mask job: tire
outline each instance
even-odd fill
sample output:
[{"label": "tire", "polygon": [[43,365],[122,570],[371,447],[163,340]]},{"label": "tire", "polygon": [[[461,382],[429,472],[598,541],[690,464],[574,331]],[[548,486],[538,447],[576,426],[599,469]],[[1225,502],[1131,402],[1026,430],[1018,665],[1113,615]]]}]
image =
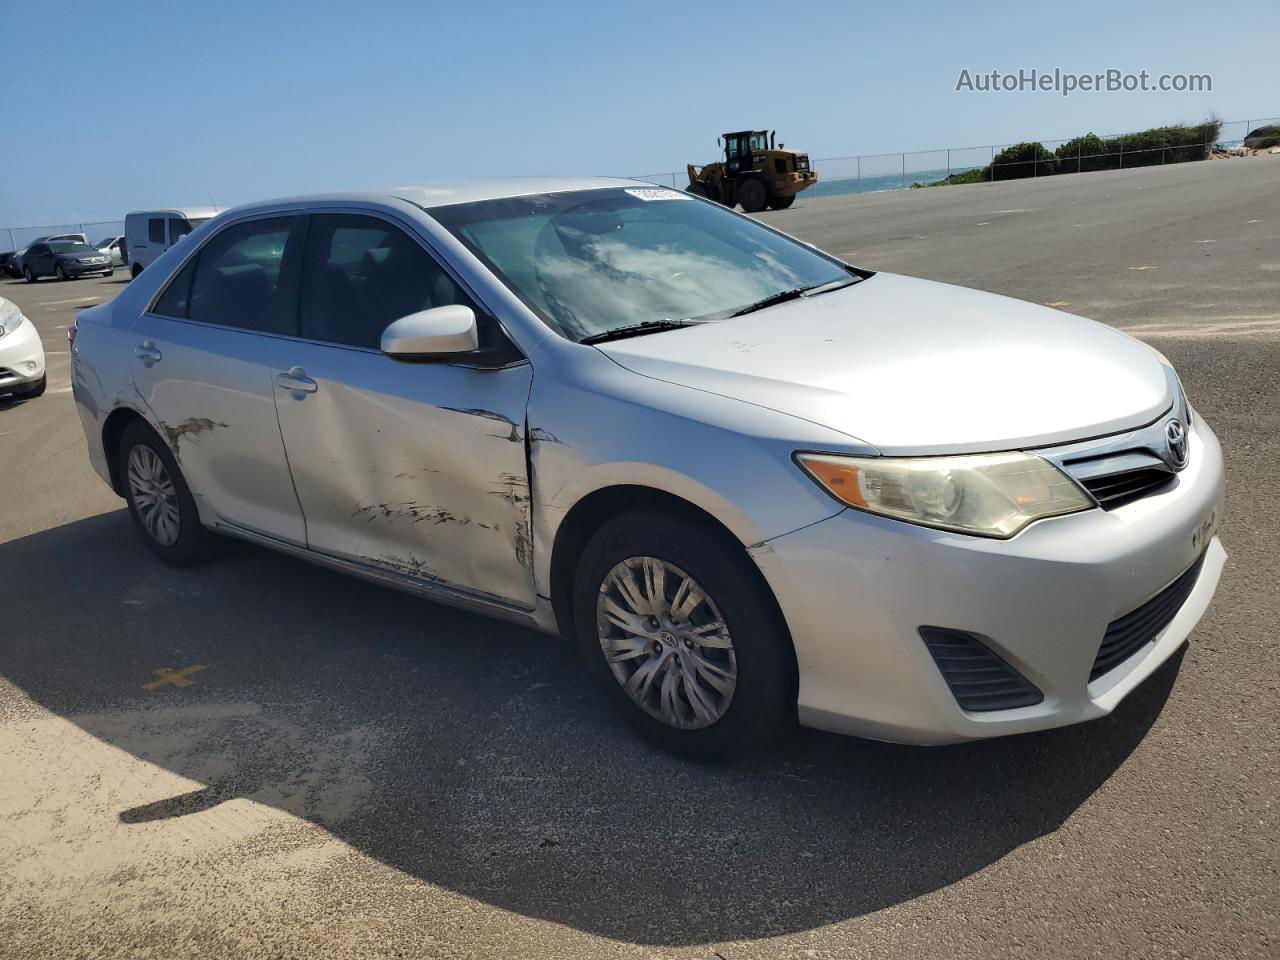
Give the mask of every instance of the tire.
[{"label": "tire", "polygon": [[786,197],[776,197],[770,201],[768,205],[771,210],[783,210],[792,206],[797,196],[794,194]]},{"label": "tire", "polygon": [[[216,547],[216,536],[202,526],[196,505],[175,458],[160,436],[142,420],[135,420],[126,428],[117,453],[118,470],[130,514],[138,531],[152,552],[167,564],[177,567],[190,567],[204,562],[212,556]],[[150,513],[143,490],[148,488],[161,494],[153,502],[166,504],[165,516],[172,519],[172,529],[167,523],[157,522]],[[136,450],[139,459],[136,464],[130,464]],[[139,468],[131,476],[131,465]]]},{"label": "tire", "polygon": [[108,270],[103,273],[103,278],[109,278],[113,276],[114,270],[113,268],[112,270]]},{"label": "tire", "polygon": [[131,279],[136,279],[138,275],[142,272],[143,268],[140,264],[136,263],[132,265],[131,272]]},{"label": "tire", "polygon": [[25,400],[35,399],[41,396],[45,393],[47,385],[47,375],[45,375],[31,387],[13,395],[18,399]]},{"label": "tire", "polygon": [[57,280],[62,281],[66,281],[69,279],[61,264],[56,264],[54,274]]},{"label": "tire", "polygon": [[27,283],[35,283],[38,278],[34,273],[29,266],[24,266],[22,272]]},{"label": "tire", "polygon": [[744,212],[753,213],[763,210],[769,202],[769,192],[765,184],[760,180],[754,177],[748,177],[740,183],[737,190],[737,200]]},{"label": "tire", "polygon": [[[719,760],[761,751],[792,731],[796,722],[796,664],[789,634],[759,575],[739,545],[695,517],[672,512],[636,512],[617,517],[599,529],[586,546],[577,566],[573,598],[576,639],[589,668],[613,705],[639,734],[671,752],[701,760]],[[644,565],[660,563],[665,577],[663,621],[658,627],[633,613],[614,575],[620,569],[647,598],[652,595]],[[672,617],[684,575],[694,580],[706,597],[682,616]],[[649,634],[647,638],[629,633],[616,621],[600,620],[599,613],[615,613],[619,609]],[[640,701],[624,688],[623,673],[639,691],[647,684],[633,680],[636,675],[655,677]],[[676,723],[659,715],[667,707],[662,688],[670,675]],[[687,685],[691,673],[700,689],[701,715],[694,707]],[[690,624],[702,624],[706,644],[688,639]],[[623,658],[611,666],[603,645]],[[717,622],[725,625],[722,634],[708,628]],[[706,666],[716,683],[704,680]]]}]

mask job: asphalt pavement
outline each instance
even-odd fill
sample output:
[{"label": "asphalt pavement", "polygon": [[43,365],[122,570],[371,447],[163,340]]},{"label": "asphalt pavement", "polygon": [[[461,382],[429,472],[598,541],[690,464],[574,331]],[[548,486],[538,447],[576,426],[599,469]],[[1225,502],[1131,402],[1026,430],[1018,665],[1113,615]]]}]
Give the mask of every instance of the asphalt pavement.
[{"label": "asphalt pavement", "polygon": [[41,330],[51,365],[46,396],[0,409],[0,957],[721,957],[1140,957],[1273,958],[1280,954],[1280,810],[1277,806],[1280,580],[1276,466],[1280,453],[1280,156],[809,201],[762,219],[863,266],[984,288],[1093,317],[1148,340],[1176,363],[1195,408],[1219,433],[1227,457],[1229,500],[1220,530],[1230,558],[1216,599],[1185,650],[1104,720],[1052,732],[949,748],[903,748],[805,731],[777,754],[724,768],[683,763],[640,743],[613,717],[565,642],[409,597],[246,545],[197,570],[169,570],[149,556],[118,500],[91,471],[70,391],[65,328],[79,309],[112,297],[125,279],[0,284]]}]

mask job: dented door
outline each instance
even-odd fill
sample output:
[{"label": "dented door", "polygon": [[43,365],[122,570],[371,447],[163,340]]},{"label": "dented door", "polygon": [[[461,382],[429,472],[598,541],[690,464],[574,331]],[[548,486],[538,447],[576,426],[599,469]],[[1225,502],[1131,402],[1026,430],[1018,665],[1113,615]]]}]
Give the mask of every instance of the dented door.
[{"label": "dented door", "polygon": [[298,342],[293,344],[289,370],[315,386],[309,393],[278,385],[276,396],[279,421],[312,549],[533,606],[524,417],[532,374],[530,364],[495,370],[403,362],[369,351]]}]

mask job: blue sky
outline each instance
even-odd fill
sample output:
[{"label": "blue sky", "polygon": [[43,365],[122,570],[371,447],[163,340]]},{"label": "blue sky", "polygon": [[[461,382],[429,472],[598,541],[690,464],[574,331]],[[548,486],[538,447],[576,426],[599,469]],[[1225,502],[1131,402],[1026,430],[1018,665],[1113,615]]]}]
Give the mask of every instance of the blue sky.
[{"label": "blue sky", "polygon": [[[768,126],[815,158],[1123,131],[1210,114],[1233,120],[1280,115],[1279,2],[1184,2],[927,3],[777,2],[611,4],[546,0],[542,3],[316,2],[213,0],[203,3],[118,0],[65,17],[13,0],[0,0],[0,47],[6,94],[0,113],[0,226],[119,218],[130,209],[178,203],[230,205],[271,196],[477,175],[574,173],[647,174],[714,159],[716,134],[728,129]],[[954,91],[960,69],[1015,71],[1019,68],[1212,73],[1213,93],[980,94]]]}]

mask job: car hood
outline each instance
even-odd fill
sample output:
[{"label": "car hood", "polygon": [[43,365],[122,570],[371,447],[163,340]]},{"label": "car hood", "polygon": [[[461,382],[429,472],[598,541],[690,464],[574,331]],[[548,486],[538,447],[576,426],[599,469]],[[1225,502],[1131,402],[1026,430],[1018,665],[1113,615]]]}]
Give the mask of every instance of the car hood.
[{"label": "car hood", "polygon": [[853,286],[732,319],[598,345],[612,360],[635,373],[737,399],[827,426],[891,454],[956,453],[1014,449],[1087,439],[1150,423],[1173,404],[1174,378],[1150,347],[1105,325],[1034,304],[941,283],[879,273]]}]

